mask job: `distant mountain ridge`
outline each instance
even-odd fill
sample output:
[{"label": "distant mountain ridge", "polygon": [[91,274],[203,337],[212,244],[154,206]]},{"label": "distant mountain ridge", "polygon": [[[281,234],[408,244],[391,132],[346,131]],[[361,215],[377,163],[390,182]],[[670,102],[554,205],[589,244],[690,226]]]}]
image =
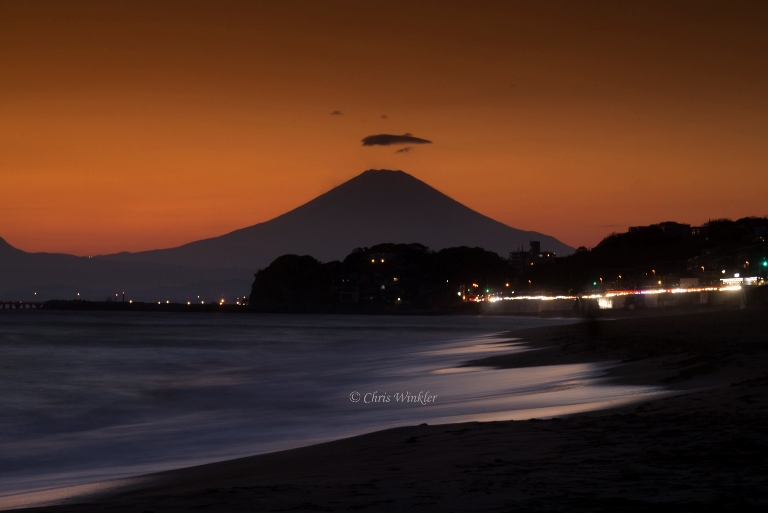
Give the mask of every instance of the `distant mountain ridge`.
[{"label": "distant mountain ridge", "polygon": [[249,281],[243,278],[242,273],[229,269],[191,269],[174,265],[139,262],[118,262],[98,257],[89,258],[65,254],[41,253],[30,253],[17,249],[0,238],[0,301],[26,301],[56,299],[122,300],[122,291],[130,299],[154,301],[186,301],[199,295],[215,300],[223,291],[233,298],[235,290],[242,296],[241,289]]},{"label": "distant mountain ridge", "polygon": [[276,258],[285,254],[310,255],[322,261],[341,259],[358,247],[368,247],[381,243],[420,243],[434,250],[459,246],[481,247],[505,257],[509,251],[528,245],[530,240],[539,240],[543,249],[562,255],[570,254],[573,249],[550,236],[535,232],[515,229],[474,211],[403,171],[369,170],[277,218],[217,237],[193,242],[173,248],[131,253],[121,253],[90,258],[59,254],[29,253],[15,249],[0,238],[0,299],[71,299],[79,291],[82,297],[102,300],[124,291],[132,299],[181,301],[196,300],[198,295],[210,301],[223,296],[230,300],[247,294],[256,271],[267,266]]}]

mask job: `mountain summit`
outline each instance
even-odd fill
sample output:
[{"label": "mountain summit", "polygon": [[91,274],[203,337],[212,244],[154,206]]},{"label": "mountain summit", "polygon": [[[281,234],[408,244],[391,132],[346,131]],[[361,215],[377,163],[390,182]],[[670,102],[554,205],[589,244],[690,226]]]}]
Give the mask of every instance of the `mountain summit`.
[{"label": "mountain summit", "polygon": [[284,254],[309,254],[322,261],[341,259],[357,247],[365,247],[384,242],[399,243],[420,243],[434,250],[457,246],[477,246],[496,252],[503,256],[523,245],[527,247],[530,240],[540,240],[544,249],[570,255],[573,249],[554,238],[540,233],[515,229],[476,212],[403,171],[368,170],[301,206],[269,221],[235,231],[222,236],[190,243],[176,248],[110,256],[114,258],[209,268],[221,267],[246,269],[252,272]]}]

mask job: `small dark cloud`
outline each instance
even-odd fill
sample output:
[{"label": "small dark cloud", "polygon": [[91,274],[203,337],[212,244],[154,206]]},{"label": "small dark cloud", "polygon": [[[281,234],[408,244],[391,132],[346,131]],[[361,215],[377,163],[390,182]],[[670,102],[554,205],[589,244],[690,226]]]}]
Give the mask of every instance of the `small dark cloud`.
[{"label": "small dark cloud", "polygon": [[401,149],[395,151],[394,153],[406,153],[412,150],[412,149],[414,147],[408,146]]},{"label": "small dark cloud", "polygon": [[386,114],[382,114],[381,117],[381,119],[388,119],[388,116]]},{"label": "small dark cloud", "polygon": [[342,116],[344,115],[342,111],[338,110],[334,110],[334,111],[330,113],[330,115],[335,116]]},{"label": "small dark cloud", "polygon": [[408,133],[402,135],[381,134],[368,136],[362,139],[363,146],[369,146],[380,145],[384,146],[400,144],[428,144],[432,142],[428,140],[415,137]]}]

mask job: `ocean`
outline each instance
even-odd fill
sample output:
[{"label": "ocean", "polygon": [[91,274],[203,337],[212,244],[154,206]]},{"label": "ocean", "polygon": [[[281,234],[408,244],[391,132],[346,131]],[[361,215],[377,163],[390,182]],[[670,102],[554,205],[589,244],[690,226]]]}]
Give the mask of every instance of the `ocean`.
[{"label": "ocean", "polygon": [[526,350],[521,343],[502,334],[516,328],[566,323],[574,320],[515,317],[273,315],[246,314],[18,311],[0,314],[0,508],[15,504],[1,497],[32,491],[89,483],[302,446],[400,425],[545,417],[615,405],[659,390],[605,385],[599,377],[607,364],[585,364],[502,370],[459,366],[464,361],[505,351]]}]

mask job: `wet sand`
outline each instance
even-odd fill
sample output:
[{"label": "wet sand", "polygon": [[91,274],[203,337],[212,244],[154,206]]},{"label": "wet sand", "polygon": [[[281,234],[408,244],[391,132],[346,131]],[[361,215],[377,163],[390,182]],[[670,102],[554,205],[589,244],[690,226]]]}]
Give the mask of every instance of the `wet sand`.
[{"label": "wet sand", "polygon": [[88,503],[22,510],[28,512],[93,512],[386,511],[756,511],[768,504],[768,311],[764,310],[708,311],[701,313],[590,321],[575,325],[532,329],[513,333],[531,343],[532,351],[477,360],[469,364],[510,367],[612,360],[623,361],[605,376],[616,383],[664,385],[680,394],[643,404],[556,419],[402,427],[309,447],[155,474],[118,489],[83,500]]}]

